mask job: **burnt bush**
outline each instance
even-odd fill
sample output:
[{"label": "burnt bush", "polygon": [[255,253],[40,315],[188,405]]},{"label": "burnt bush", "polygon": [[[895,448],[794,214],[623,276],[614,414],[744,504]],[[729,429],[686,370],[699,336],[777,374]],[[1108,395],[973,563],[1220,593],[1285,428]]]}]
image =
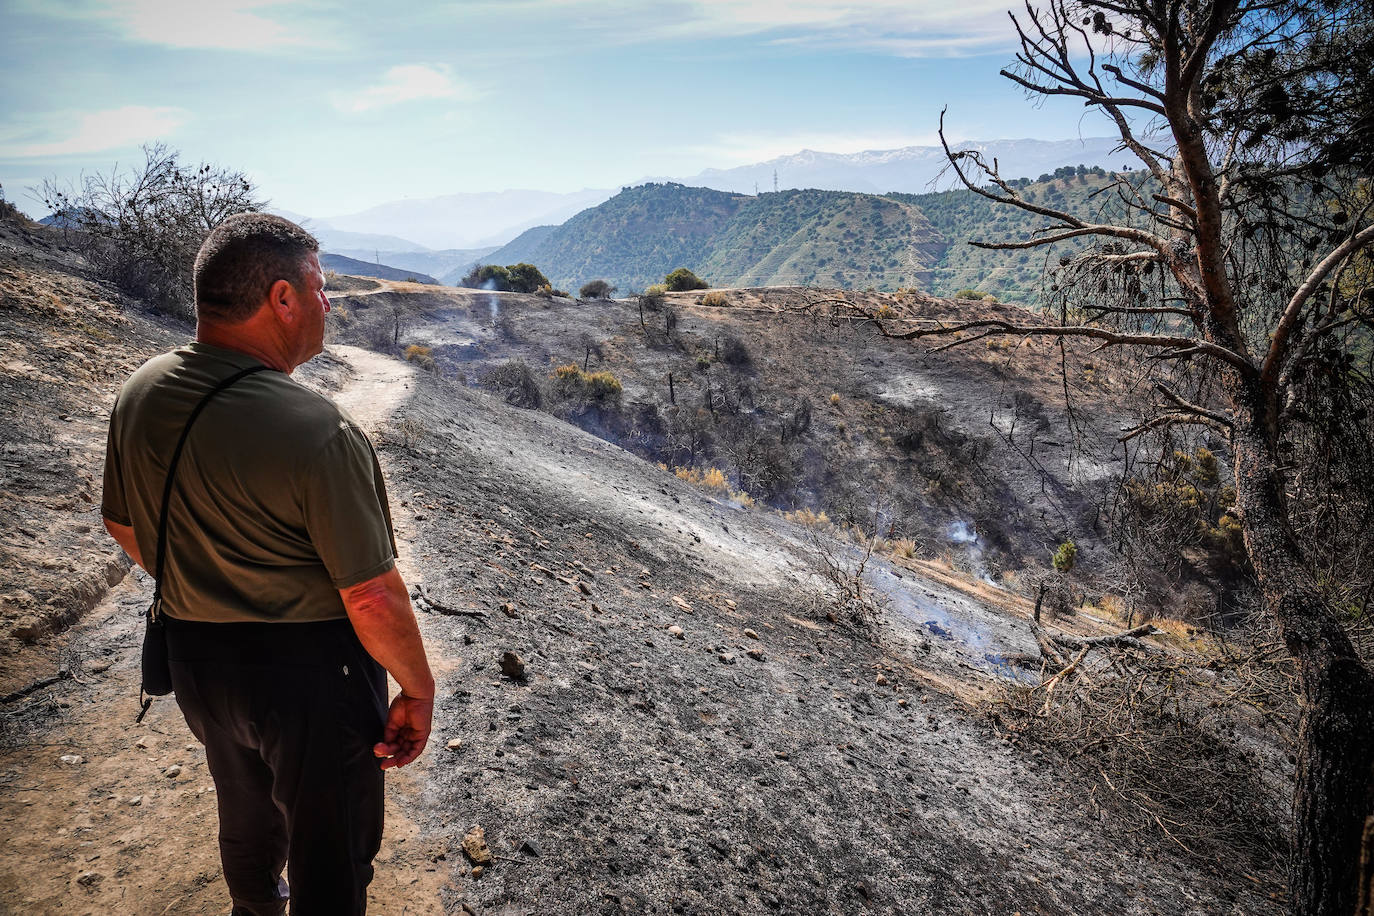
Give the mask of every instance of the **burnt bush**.
[{"label": "burnt bush", "polygon": [[579,295],[581,299],[602,300],[611,298],[618,289],[603,279],[596,279],[584,284],[579,290]]},{"label": "burnt bush", "polygon": [[3,186],[0,186],[0,220],[24,223],[28,222],[27,218],[12,204],[5,197]]},{"label": "burnt bush", "polygon": [[790,439],[794,439],[806,433],[811,427],[813,415],[813,406],[811,400],[806,397],[800,397],[784,414],[782,421],[782,441],[786,442]]},{"label": "burnt bush", "polygon": [[506,402],[514,406],[529,409],[537,409],[543,405],[544,399],[536,375],[522,359],[513,359],[491,369],[481,376],[480,383],[483,387],[501,394]]},{"label": "burnt bush", "polygon": [[254,186],[243,173],[206,164],[191,165],[181,162],[180,153],[160,143],[143,146],[144,162],[128,171],[84,175],[78,186],[61,186],[54,180],[45,181],[41,192],[44,203],[57,216],[57,224],[72,232],[69,238],[87,258],[98,274],[127,294],[146,301],[162,311],[184,317],[193,317],[192,272],[197,253],[207,234],[229,216],[260,209]]},{"label": "burnt bush", "polygon": [[746,345],[737,337],[733,335],[726,335],[722,340],[720,346],[720,360],[725,364],[737,369],[746,369],[752,365],[752,357]]},{"label": "burnt bush", "polygon": [[575,413],[590,407],[605,409],[619,407],[623,387],[618,378],[609,371],[586,372],[574,362],[556,368],[551,375],[553,398],[570,406]]}]

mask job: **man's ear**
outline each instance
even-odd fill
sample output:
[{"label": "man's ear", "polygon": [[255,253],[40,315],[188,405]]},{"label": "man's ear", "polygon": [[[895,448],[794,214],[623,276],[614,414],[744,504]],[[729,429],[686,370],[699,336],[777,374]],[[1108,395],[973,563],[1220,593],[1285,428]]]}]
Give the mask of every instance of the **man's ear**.
[{"label": "man's ear", "polygon": [[281,322],[286,323],[294,322],[296,307],[295,290],[288,281],[283,279],[275,281],[269,290],[268,299],[269,306]]}]

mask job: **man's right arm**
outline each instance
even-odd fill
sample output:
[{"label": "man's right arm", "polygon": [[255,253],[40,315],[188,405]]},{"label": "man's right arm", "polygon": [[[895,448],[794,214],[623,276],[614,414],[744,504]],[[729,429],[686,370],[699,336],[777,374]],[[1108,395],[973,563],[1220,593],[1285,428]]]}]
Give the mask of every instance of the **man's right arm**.
[{"label": "man's right arm", "polygon": [[406,586],[395,567],[364,582],[339,590],[349,618],[364,648],[400,684],[401,692],[391,703],[383,738],[374,748],[383,769],[402,766],[414,760],[423,750],[430,734],[435,686]]},{"label": "man's right arm", "polygon": [[131,526],[123,525],[104,517],[104,525],[111,536],[135,563],[146,570],[147,568],[142,559],[134,530]]}]

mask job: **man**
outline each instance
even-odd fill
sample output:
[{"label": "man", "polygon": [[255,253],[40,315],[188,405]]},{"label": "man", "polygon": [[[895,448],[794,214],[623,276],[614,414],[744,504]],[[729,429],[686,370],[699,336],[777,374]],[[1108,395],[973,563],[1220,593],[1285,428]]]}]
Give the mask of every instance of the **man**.
[{"label": "man", "polygon": [[[194,276],[198,323],[195,342],[146,362],[123,386],[111,416],[102,513],[111,534],[140,566],[156,565],[159,516],[168,464],[191,411],[215,385],[249,366],[266,366],[215,395],[192,426],[173,478],[163,567],[148,570],[160,578],[173,687],[187,724],[204,745],[218,796],[220,853],[236,916],[286,913],[286,866],[292,915],[363,913],[382,832],[383,769],[405,765],[421,754],[430,733],[434,685],[405,585],[395,567],[395,549],[382,475],[369,441],[343,409],[289,379],[291,371],[321,351],[327,302],[315,238],[284,218],[254,213],[231,217],[209,234],[196,259]],[[387,709],[387,671],[402,689]]]}]

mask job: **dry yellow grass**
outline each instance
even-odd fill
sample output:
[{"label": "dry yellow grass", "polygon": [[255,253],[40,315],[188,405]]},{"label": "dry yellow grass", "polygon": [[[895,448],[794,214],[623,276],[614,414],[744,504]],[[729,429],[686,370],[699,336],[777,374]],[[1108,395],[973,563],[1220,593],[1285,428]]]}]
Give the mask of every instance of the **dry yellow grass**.
[{"label": "dry yellow grass", "polygon": [[783,513],[784,517],[789,521],[809,527],[823,527],[831,524],[831,520],[825,511],[817,513],[807,507],[797,510]]}]

